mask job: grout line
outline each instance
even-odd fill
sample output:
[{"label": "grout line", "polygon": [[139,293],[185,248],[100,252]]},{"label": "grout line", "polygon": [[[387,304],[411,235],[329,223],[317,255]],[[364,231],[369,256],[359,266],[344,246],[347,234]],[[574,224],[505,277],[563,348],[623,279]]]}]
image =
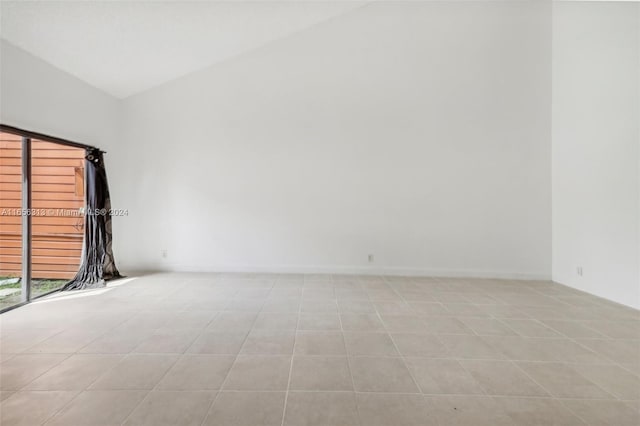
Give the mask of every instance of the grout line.
[{"label": "grout line", "polygon": [[[386,327],[384,321],[383,321],[379,311],[376,308],[376,313],[379,319],[386,331],[395,349],[400,356],[402,362],[411,378],[414,385],[418,391],[422,394],[422,390],[418,383],[407,362],[403,353],[399,349],[392,335]],[[390,285],[390,287],[404,302],[404,298],[394,289]]]},{"label": "grout line", "polygon": [[[355,383],[352,371],[351,362],[351,357],[348,351],[346,342],[345,333],[344,327],[342,321],[342,317],[338,311],[338,317],[340,325],[340,333],[341,335],[345,353],[345,357],[347,361],[347,366],[349,373],[351,381],[352,387],[352,393],[354,400],[358,422],[359,425],[362,425],[362,421],[359,404],[357,399]],[[338,310],[340,309],[338,305]]]},{"label": "grout line", "polygon": [[288,400],[292,375],[293,367],[297,338],[298,329],[300,321],[301,311],[302,307],[302,303],[304,296],[304,284],[301,293],[300,303],[299,303],[296,323],[296,327],[293,333],[294,335],[294,340],[292,349],[290,365],[287,386],[285,394],[285,398],[283,406],[281,426],[284,426],[285,422],[285,418]]}]

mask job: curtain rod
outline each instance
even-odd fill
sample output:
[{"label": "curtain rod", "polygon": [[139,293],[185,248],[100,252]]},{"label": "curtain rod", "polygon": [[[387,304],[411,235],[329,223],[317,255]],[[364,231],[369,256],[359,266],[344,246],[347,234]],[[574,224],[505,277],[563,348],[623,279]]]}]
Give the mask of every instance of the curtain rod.
[{"label": "curtain rod", "polygon": [[98,148],[85,144],[79,143],[56,137],[51,136],[44,134],[30,131],[7,125],[0,124],[0,131],[34,139],[38,139],[41,140],[78,148],[99,150],[101,152],[106,154],[106,152]]}]

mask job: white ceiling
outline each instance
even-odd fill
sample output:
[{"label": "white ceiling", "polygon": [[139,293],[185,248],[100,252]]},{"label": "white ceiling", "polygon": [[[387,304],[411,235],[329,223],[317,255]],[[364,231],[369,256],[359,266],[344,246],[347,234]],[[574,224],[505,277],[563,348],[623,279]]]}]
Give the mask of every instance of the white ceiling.
[{"label": "white ceiling", "polygon": [[119,98],[124,98],[225,60],[349,11],[366,3],[361,1],[260,1],[256,2],[228,1],[6,1],[0,1],[0,37],[63,70]]}]

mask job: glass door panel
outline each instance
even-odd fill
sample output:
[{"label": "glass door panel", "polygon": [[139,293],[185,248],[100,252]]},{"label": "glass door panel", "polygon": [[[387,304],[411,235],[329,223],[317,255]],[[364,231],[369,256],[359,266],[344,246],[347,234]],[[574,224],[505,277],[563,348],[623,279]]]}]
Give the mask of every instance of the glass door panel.
[{"label": "glass door panel", "polygon": [[31,145],[32,159],[31,175],[33,215],[32,220],[32,298],[59,289],[77,273],[81,258],[81,253],[84,231],[84,149],[72,147],[36,139],[32,139]]},{"label": "glass door panel", "polygon": [[6,309],[23,302],[22,287],[22,205],[22,137],[8,133],[0,132],[0,310]]}]

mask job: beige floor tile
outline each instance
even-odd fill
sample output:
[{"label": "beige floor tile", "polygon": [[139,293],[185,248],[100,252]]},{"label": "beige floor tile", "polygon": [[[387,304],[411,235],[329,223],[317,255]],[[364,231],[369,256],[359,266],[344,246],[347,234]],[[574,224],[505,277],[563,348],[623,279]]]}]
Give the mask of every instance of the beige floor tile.
[{"label": "beige floor tile", "polygon": [[294,392],[292,391],[288,394],[286,406],[284,425],[291,426],[323,426],[327,425],[338,426],[353,426],[360,425],[358,415],[355,394],[351,392]]},{"label": "beige floor tile", "polygon": [[272,285],[268,284],[258,286],[254,286],[252,283],[251,287],[243,288],[238,289],[238,290],[234,296],[234,300],[243,301],[260,301],[267,298],[270,294]]},{"label": "beige floor tile", "polygon": [[466,318],[459,318],[463,323],[475,333],[479,335],[490,335],[511,336],[515,336],[518,334],[506,325],[503,321],[491,318],[484,318],[468,317]]},{"label": "beige floor tile", "polygon": [[[0,364],[5,362],[19,354],[13,353],[4,353],[0,352]],[[1,347],[1,343],[0,341],[0,345]]]},{"label": "beige floor tile", "polygon": [[381,316],[385,329],[391,332],[425,332],[425,321],[423,317],[416,315],[399,315],[383,314]]},{"label": "beige floor tile", "polygon": [[449,350],[440,339],[438,336],[434,335],[410,333],[392,333],[391,336],[400,353],[404,356],[417,357],[426,357],[441,358],[449,356]]},{"label": "beige floor tile", "polygon": [[438,336],[448,349],[452,357],[463,359],[493,359],[497,360],[501,359],[505,359],[505,355],[497,348],[487,342],[483,337],[477,336],[455,335],[442,334]]},{"label": "beige floor tile", "polygon": [[365,290],[358,288],[357,286],[352,288],[345,288],[337,287],[335,291],[338,302],[339,308],[341,307],[341,302],[346,302],[350,301],[359,302],[365,302],[369,305],[359,305],[362,306],[367,306],[371,307],[371,303],[368,299],[368,296]]},{"label": "beige floor tile", "polygon": [[443,303],[444,306],[450,314],[459,317],[489,317],[490,315],[486,313],[480,308],[474,304],[466,303]]},{"label": "beige floor tile", "polygon": [[426,405],[431,415],[437,419],[439,426],[515,426],[513,419],[490,397],[480,396],[431,396],[426,398]]},{"label": "beige floor tile", "polygon": [[455,306],[450,308],[449,305],[454,304],[466,304],[467,300],[464,295],[456,292],[446,291],[441,291],[433,293],[434,298],[439,302],[444,304],[448,312],[454,311]]},{"label": "beige floor tile", "polygon": [[157,330],[150,337],[142,341],[133,351],[135,353],[183,353],[194,341],[198,335],[200,330],[196,329],[184,329],[180,330],[163,328],[165,329]]},{"label": "beige floor tile", "polygon": [[557,363],[541,363],[519,362],[516,364],[521,368],[534,380],[555,397],[562,398],[613,399],[613,396],[582,376],[568,365]]},{"label": "beige floor tile", "polygon": [[271,290],[267,299],[268,300],[288,298],[302,298],[303,289],[302,287],[298,288],[294,287],[275,287],[271,289]]},{"label": "beige floor tile", "polygon": [[463,394],[467,395],[476,394],[483,394],[483,390],[473,376],[467,372],[457,360],[449,359],[406,358],[406,362],[412,374],[421,390],[424,394]]},{"label": "beige floor tile", "polygon": [[360,355],[375,356],[400,356],[391,338],[387,333],[373,332],[345,332],[344,337],[347,353],[352,356]]},{"label": "beige floor tile", "polygon": [[205,331],[196,338],[196,339],[186,351],[186,353],[201,354],[236,355],[239,353],[245,341],[248,334],[248,331],[232,332],[210,331]]},{"label": "beige floor tile", "polygon": [[158,311],[155,310],[151,311],[145,311],[137,312],[135,315],[118,326],[117,331],[128,330],[147,330],[151,331],[163,327],[170,319],[171,311],[165,310]]},{"label": "beige floor tile", "polygon": [[297,328],[298,316],[296,313],[274,313],[264,312],[259,314],[253,328],[254,330],[259,329],[289,330],[294,330]]},{"label": "beige floor tile", "polygon": [[[418,290],[412,290],[398,291],[398,293],[402,299],[399,303],[403,302],[410,303],[408,302],[425,303],[440,303],[436,298],[435,294],[431,292]],[[446,311],[448,315],[448,311],[444,310]]]},{"label": "beige floor tile", "polygon": [[56,366],[27,385],[24,389],[33,390],[83,390],[91,384],[99,377],[114,366],[122,359],[123,355],[106,354],[108,355],[94,354],[76,354],[66,359]]},{"label": "beige floor tile", "polygon": [[229,311],[251,313],[256,313],[262,310],[265,301],[261,298],[233,298],[224,310]]},{"label": "beige floor tile", "polygon": [[232,367],[223,386],[224,390],[286,390],[288,383],[291,364],[291,357],[275,356],[249,356],[239,355]]},{"label": "beige floor tile", "polygon": [[243,331],[248,331],[252,328],[258,314],[254,312],[222,312],[215,317],[207,327],[207,330],[212,331],[221,331],[225,332],[236,331],[236,332]]},{"label": "beige floor tile", "polygon": [[338,299],[338,309],[340,313],[358,313],[362,314],[367,313],[375,313],[376,309],[374,305],[371,301],[358,299]]},{"label": "beige floor tile", "polygon": [[374,310],[373,312],[377,311],[381,315],[418,315],[411,308],[407,302],[391,301],[375,301],[377,302],[372,302],[372,306],[374,306]]},{"label": "beige floor tile", "polygon": [[504,354],[507,359],[523,361],[543,361],[550,362],[559,360],[557,354],[552,351],[552,348],[545,344],[544,339],[507,336],[482,336],[483,340],[496,350]]},{"label": "beige floor tile", "polygon": [[570,338],[604,338],[605,336],[589,327],[588,327],[584,321],[556,320],[543,320],[542,323],[549,327]]},{"label": "beige floor tile", "polygon": [[244,355],[292,355],[293,349],[295,338],[295,331],[289,330],[259,330],[253,329],[249,334],[242,347],[240,353]]},{"label": "beige floor tile", "polygon": [[375,301],[395,301],[402,302],[403,300],[401,296],[396,292],[391,289],[367,289],[366,291],[368,296],[370,300]]},{"label": "beige floor tile", "polygon": [[615,340],[593,339],[575,339],[578,343],[604,357],[620,364],[636,364],[640,358],[640,340]]},{"label": "beige floor tile", "polygon": [[566,339],[536,339],[541,347],[543,347],[548,353],[553,354],[555,360],[560,362],[577,363],[602,364],[609,364],[611,361],[592,350],[576,342]]},{"label": "beige floor tile", "polygon": [[351,370],[356,391],[361,392],[385,392],[408,393],[420,392],[401,358],[350,357],[349,361]]},{"label": "beige floor tile", "polygon": [[300,308],[300,312],[305,313],[338,313],[338,308],[337,301],[328,299],[304,299],[301,303]]},{"label": "beige floor tile", "polygon": [[175,316],[163,326],[162,330],[190,330],[200,331],[210,323],[219,313],[212,310],[203,310],[186,310],[177,312]]},{"label": "beige floor tile", "polygon": [[298,313],[300,309],[301,299],[298,297],[274,298],[276,297],[266,300],[262,308],[261,312],[266,313]]},{"label": "beige floor tile", "polygon": [[25,352],[32,353],[45,353],[49,354],[60,353],[65,353],[70,354],[79,350],[105,333],[103,330],[98,330],[72,329],[70,330],[66,330],[51,337],[27,349]]},{"label": "beige floor tile", "polygon": [[640,413],[640,401],[634,400],[632,401],[623,401],[629,408]]},{"label": "beige floor tile", "polygon": [[421,395],[361,393],[356,394],[358,409],[362,425],[371,426],[436,426],[437,423],[432,412],[428,409],[424,399]]},{"label": "beige floor tile", "polygon": [[18,354],[1,364],[0,373],[0,390],[19,390],[36,378],[48,371],[68,357],[66,354]]},{"label": "beige floor tile", "polygon": [[517,307],[511,305],[503,304],[488,304],[486,305],[478,305],[478,308],[485,313],[496,319],[512,318],[519,319],[525,319],[530,318],[530,316]]},{"label": "beige floor tile", "polygon": [[586,424],[576,416],[560,402],[556,400],[541,398],[495,398],[494,400],[502,410],[507,413],[512,420],[514,425],[523,426],[583,426]]},{"label": "beige floor tile", "polygon": [[302,313],[299,320],[298,327],[299,330],[314,331],[340,331],[341,329],[340,319],[337,313],[322,313],[318,314],[314,313]]},{"label": "beige floor tile", "polygon": [[150,392],[131,414],[123,425],[128,426],[200,426],[205,417],[210,406],[215,396],[215,392],[182,392],[157,391]]},{"label": "beige floor tile", "polygon": [[348,362],[346,357],[326,357],[322,356],[304,357],[295,356],[293,359],[289,389],[296,390],[342,391],[348,391],[353,390],[353,385]]},{"label": "beige floor tile", "polygon": [[640,400],[640,378],[630,374],[629,372],[615,365],[599,365],[575,364],[570,367],[582,376],[594,383],[606,391],[623,400]]},{"label": "beige floor tile", "polygon": [[46,425],[65,426],[75,425],[90,426],[107,426],[120,425],[143,399],[148,391],[121,391],[87,391],[83,392],[74,399],[46,423]]},{"label": "beige floor tile", "polygon": [[17,353],[25,351],[30,352],[29,349],[49,339],[50,337],[58,335],[61,331],[58,327],[33,327],[25,326],[15,329],[7,325],[6,317],[11,314],[5,312],[2,324],[0,324],[0,353]]},{"label": "beige floor tile", "polygon": [[474,335],[473,331],[457,318],[447,317],[431,317],[424,320],[425,326],[424,332],[432,334],[451,334]]},{"label": "beige floor tile", "polygon": [[15,393],[0,403],[0,424],[10,426],[31,426],[41,424],[54,414],[74,397],[76,396],[78,392],[72,391],[20,391]]},{"label": "beige floor tile", "polygon": [[571,410],[575,415],[579,417],[590,425],[599,426],[637,426],[640,422],[640,412],[636,411],[621,401],[607,400],[574,400],[562,400],[563,404]]},{"label": "beige floor tile", "polygon": [[523,337],[539,337],[554,338],[563,337],[558,332],[548,327],[539,321],[530,319],[504,319],[504,323]]},{"label": "beige floor tile", "polygon": [[121,327],[121,329],[108,332],[89,343],[78,352],[83,353],[114,354],[127,354],[137,347],[141,342],[153,334],[153,329],[133,329],[127,330]]},{"label": "beige floor tile", "polygon": [[549,396],[549,394],[526,375],[523,371],[510,361],[468,360],[461,360],[460,363],[474,378],[481,386],[488,395],[515,396]]},{"label": "beige floor tile", "polygon": [[340,315],[343,331],[383,331],[384,328],[383,324],[377,314],[342,314]]},{"label": "beige floor tile", "polygon": [[519,305],[517,307],[532,319],[537,319],[541,321],[546,320],[574,320],[585,319],[588,315],[581,315],[577,316],[576,313],[566,309],[559,309],[555,307],[527,306]]},{"label": "beige floor tile", "polygon": [[297,331],[294,349],[294,355],[346,355],[346,349],[343,334],[339,332],[311,331]]},{"label": "beige floor tile", "polygon": [[409,301],[408,304],[411,310],[415,313],[419,315],[428,316],[439,316],[450,315],[448,311],[444,307],[441,303],[433,302],[417,302]]},{"label": "beige floor tile", "polygon": [[156,388],[163,390],[216,390],[220,388],[230,369],[235,359],[235,356],[201,355],[184,355],[178,360],[162,379]]},{"label": "beige floor tile", "polygon": [[599,320],[597,321],[586,321],[585,325],[593,329],[610,338],[621,339],[633,339],[637,340],[640,339],[640,321],[605,321]]},{"label": "beige floor tile", "polygon": [[331,299],[329,300],[336,299],[335,291],[333,287],[325,287],[321,288],[315,287],[305,287],[302,294],[303,300],[308,299]]},{"label": "beige floor tile", "polygon": [[[493,305],[501,303],[499,300],[487,294],[483,293],[470,293],[472,292],[464,294],[465,299],[470,303],[476,305]],[[481,311],[484,312],[486,311]]]},{"label": "beige floor tile", "polygon": [[88,389],[95,390],[150,390],[159,382],[166,373],[175,363],[178,360],[179,356],[171,354],[131,354],[122,359],[112,368],[108,370],[91,385]]},{"label": "beige floor tile", "polygon": [[218,396],[209,413],[203,425],[220,426],[281,426],[283,415],[285,396],[285,392],[221,392]]},{"label": "beige floor tile", "polygon": [[640,359],[638,359],[635,363],[629,364],[620,364],[621,367],[626,370],[630,372],[636,376],[640,378]]}]

